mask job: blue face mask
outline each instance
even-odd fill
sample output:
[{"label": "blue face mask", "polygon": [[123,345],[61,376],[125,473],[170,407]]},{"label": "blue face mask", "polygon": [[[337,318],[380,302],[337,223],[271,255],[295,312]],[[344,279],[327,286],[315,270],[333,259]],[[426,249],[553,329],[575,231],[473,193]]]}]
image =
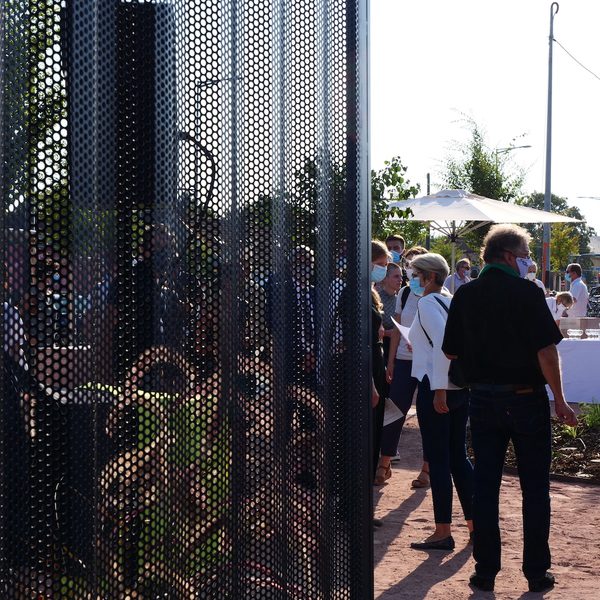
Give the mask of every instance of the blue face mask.
[{"label": "blue face mask", "polygon": [[372,266],[371,277],[371,281],[375,283],[381,282],[386,276],[387,272],[387,268],[388,267],[374,264]]},{"label": "blue face mask", "polygon": [[409,286],[412,292],[417,296],[423,296],[424,292],[424,287],[420,285],[420,283],[419,278],[415,277],[414,277],[410,279]]},{"label": "blue face mask", "polygon": [[565,276],[565,280],[567,283],[571,283],[571,277],[570,273],[567,273]]},{"label": "blue face mask", "polygon": [[392,250],[390,252],[392,256],[392,262],[397,263],[399,263],[401,259],[403,253]]}]

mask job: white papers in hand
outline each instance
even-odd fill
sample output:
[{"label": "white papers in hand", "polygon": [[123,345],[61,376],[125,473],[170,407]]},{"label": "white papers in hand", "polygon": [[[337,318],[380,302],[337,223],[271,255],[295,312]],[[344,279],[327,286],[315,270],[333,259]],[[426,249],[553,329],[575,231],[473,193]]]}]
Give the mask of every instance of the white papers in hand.
[{"label": "white papers in hand", "polygon": [[409,328],[398,323],[393,317],[391,318],[394,324],[398,329],[407,342],[410,343],[409,334],[410,328]]},{"label": "white papers in hand", "polygon": [[385,400],[384,425],[385,426],[396,421],[404,416],[404,414],[395,404],[388,396]]}]

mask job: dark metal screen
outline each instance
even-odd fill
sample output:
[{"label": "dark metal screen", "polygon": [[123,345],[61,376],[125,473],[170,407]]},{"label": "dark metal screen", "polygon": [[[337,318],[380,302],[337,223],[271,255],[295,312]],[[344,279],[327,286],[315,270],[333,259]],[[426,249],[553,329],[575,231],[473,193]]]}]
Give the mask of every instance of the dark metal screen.
[{"label": "dark metal screen", "polygon": [[177,599],[367,599],[372,597],[370,442],[369,307],[366,0],[166,0],[150,2],[103,0],[2,0],[0,19],[3,350],[0,414],[0,594],[2,598]]}]

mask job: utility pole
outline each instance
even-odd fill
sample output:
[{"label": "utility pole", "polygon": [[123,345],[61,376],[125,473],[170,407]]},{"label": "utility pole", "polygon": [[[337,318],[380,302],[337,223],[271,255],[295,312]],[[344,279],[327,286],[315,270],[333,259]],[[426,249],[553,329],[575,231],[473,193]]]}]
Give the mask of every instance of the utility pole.
[{"label": "utility pole", "polygon": [[[553,47],[554,38],[553,34],[554,18],[559,10],[559,3],[553,2],[550,8],[549,58],[548,67],[548,95],[547,118],[546,153],[545,185],[544,204],[544,210],[551,211],[551,145],[552,123],[552,69]],[[550,287],[550,224],[546,222],[543,226],[542,269],[545,287]]]}]

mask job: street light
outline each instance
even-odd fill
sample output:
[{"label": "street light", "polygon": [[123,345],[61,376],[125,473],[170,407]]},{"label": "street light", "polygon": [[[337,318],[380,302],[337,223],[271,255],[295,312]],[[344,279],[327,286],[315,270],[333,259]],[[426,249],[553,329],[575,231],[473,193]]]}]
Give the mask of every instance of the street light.
[{"label": "street light", "polygon": [[517,146],[512,146],[501,148],[496,148],[495,151],[495,161],[496,169],[498,169],[498,154],[505,153],[507,153],[514,150],[519,149],[531,148],[533,146],[529,145],[521,145]]}]

